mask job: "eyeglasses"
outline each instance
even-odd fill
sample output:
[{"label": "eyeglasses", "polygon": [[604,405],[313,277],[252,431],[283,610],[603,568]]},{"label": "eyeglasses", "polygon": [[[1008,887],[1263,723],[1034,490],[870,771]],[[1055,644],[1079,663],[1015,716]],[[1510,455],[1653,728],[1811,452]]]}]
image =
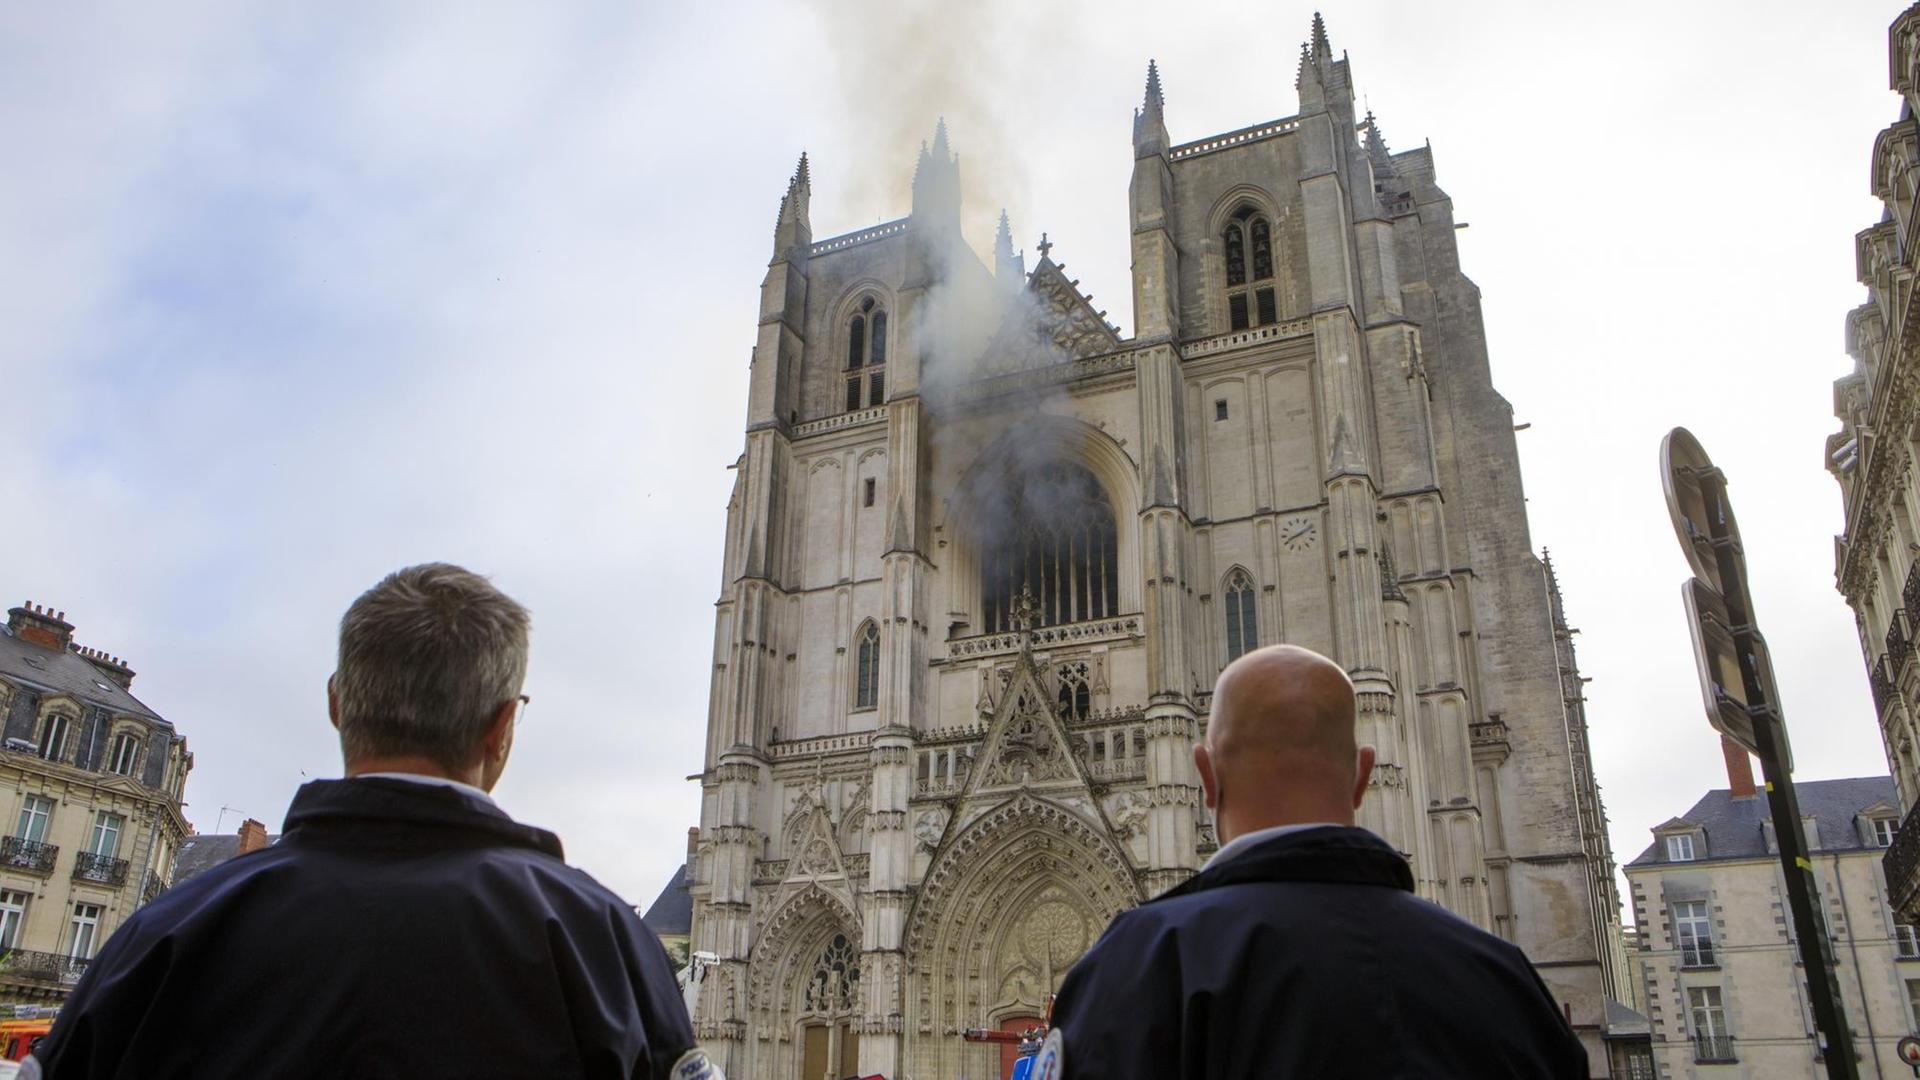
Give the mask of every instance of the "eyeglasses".
[{"label": "eyeglasses", "polygon": [[522,694],[517,697],[519,705],[515,720],[516,725],[523,721],[531,701],[530,695]]}]

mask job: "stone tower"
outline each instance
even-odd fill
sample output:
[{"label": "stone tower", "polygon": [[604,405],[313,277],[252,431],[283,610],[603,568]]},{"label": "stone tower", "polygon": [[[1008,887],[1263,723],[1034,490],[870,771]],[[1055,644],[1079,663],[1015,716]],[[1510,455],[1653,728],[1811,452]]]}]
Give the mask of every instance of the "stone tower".
[{"label": "stone tower", "polygon": [[1219,669],[1245,649],[1286,640],[1344,663],[1360,691],[1360,736],[1380,753],[1361,821],[1409,854],[1422,893],[1524,948],[1599,1055],[1605,992],[1596,885],[1546,580],[1531,550],[1509,406],[1491,387],[1476,287],[1460,272],[1452,212],[1427,148],[1391,153],[1373,117],[1355,116],[1351,77],[1317,17],[1299,60],[1299,115],[1175,145],[1156,67],[1135,117],[1130,202],[1135,333],[1125,338],[1081,292],[1044,240],[1030,272],[1004,221],[989,264],[960,241],[960,167],[943,124],[919,153],[909,217],[816,242],[805,158],[786,187],[762,293],[744,450],[736,465],[717,618],[699,845],[691,866],[692,948],[717,955],[697,990],[698,1035],[733,1077],[995,1076],[1000,1051],[960,1041],[963,1028],[1024,1025],[1113,914],[1190,876],[1215,846],[1190,759]]}]

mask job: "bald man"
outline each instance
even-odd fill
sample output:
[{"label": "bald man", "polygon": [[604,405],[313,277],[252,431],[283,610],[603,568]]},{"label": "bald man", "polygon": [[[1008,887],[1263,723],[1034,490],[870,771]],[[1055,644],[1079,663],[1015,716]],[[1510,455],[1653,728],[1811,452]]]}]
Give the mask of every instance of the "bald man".
[{"label": "bald man", "polygon": [[1116,918],[1098,943],[1067,975],[1054,1010],[1054,1030],[1031,1075],[1049,1080],[1231,1080],[1284,1077],[1462,1078],[1590,1076],[1587,1054],[1521,951],[1414,894],[1412,873],[1403,855],[1353,821],[1374,767],[1375,749],[1356,745],[1354,688],[1342,668],[1308,649],[1282,645],[1256,650],[1228,666],[1216,684],[1206,739],[1194,749],[1195,764],[1221,846],[1193,879]]}]

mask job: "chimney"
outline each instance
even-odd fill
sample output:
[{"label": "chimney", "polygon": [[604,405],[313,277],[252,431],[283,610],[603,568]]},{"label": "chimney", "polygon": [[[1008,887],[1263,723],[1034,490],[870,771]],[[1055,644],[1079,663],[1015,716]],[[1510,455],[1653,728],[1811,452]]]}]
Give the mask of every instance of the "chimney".
[{"label": "chimney", "polygon": [[239,843],[236,856],[263,849],[267,844],[267,834],[264,824],[254,819],[248,818],[241,825],[238,830]]},{"label": "chimney", "polygon": [[64,615],[28,601],[21,606],[8,610],[8,626],[15,636],[22,640],[50,650],[65,652],[71,646],[73,626],[64,620]]},{"label": "chimney", "polygon": [[110,655],[98,650],[74,644],[69,646],[72,651],[88,661],[105,676],[124,690],[130,690],[130,686],[136,673],[130,668],[122,658]]},{"label": "chimney", "polygon": [[1721,741],[1730,787],[1730,793],[1733,798],[1753,798],[1757,793],[1750,756],[1746,750],[1732,739],[1723,735]]}]

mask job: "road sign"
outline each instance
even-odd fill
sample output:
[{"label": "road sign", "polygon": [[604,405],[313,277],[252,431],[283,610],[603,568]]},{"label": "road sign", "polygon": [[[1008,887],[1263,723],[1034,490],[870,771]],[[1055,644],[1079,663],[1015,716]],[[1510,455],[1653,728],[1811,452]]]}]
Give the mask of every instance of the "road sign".
[{"label": "road sign", "polygon": [[1911,1066],[1914,1070],[1916,1076],[1920,1076],[1920,1039],[1910,1035],[1902,1038],[1897,1042],[1896,1051],[1901,1061]]},{"label": "road sign", "polygon": [[[1777,689],[1765,642],[1757,630],[1747,629],[1752,652],[1752,665],[1761,682],[1761,701],[1748,700],[1736,636],[1723,597],[1702,579],[1696,578],[1684,582],[1682,591],[1706,713],[1712,726],[1753,754],[1761,752],[1754,728],[1755,723],[1778,722]],[[1784,748],[1784,740],[1776,740],[1783,748],[1787,769],[1792,769],[1791,752]]]},{"label": "road sign", "polygon": [[1712,727],[1759,757],[1767,782],[1766,791],[1800,955],[1806,971],[1816,1025],[1823,1038],[1825,1070],[1831,1080],[1856,1080],[1858,1073],[1843,1003],[1826,948],[1828,940],[1791,773],[1790,748],[1770,659],[1753,610],[1738,526],[1727,494],[1727,480],[1689,431],[1675,427],[1662,442],[1660,453],[1663,489],[1679,544],[1695,576],[1682,587],[1705,709]]}]

